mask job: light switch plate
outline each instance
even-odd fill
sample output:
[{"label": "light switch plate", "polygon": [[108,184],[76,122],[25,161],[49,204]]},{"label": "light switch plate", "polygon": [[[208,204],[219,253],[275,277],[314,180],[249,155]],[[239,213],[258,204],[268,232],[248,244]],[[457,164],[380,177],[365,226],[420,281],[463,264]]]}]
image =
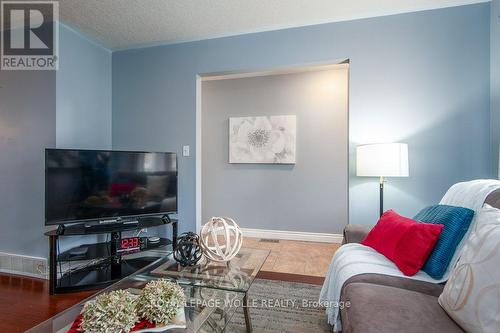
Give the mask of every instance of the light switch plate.
[{"label": "light switch plate", "polygon": [[190,146],[188,145],[184,146],[183,147],[183,156],[185,157],[189,157],[190,155]]}]

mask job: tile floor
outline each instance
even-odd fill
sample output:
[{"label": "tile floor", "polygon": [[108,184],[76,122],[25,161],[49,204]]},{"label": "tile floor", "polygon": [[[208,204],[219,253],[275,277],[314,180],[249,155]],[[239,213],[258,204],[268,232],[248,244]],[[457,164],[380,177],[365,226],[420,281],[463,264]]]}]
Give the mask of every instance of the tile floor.
[{"label": "tile floor", "polygon": [[261,270],[264,271],[315,276],[324,277],[327,271],[333,255],[340,245],[339,244],[300,241],[280,240],[276,242],[262,241],[261,239],[245,237],[243,241],[243,246],[253,248],[263,248],[271,250],[270,254]]}]

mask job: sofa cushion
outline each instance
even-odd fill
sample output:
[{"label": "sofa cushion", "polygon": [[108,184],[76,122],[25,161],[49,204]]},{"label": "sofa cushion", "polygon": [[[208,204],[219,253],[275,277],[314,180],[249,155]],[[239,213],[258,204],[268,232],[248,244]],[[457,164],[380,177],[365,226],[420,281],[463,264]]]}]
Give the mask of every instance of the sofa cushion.
[{"label": "sofa cushion", "polygon": [[391,260],[405,275],[410,276],[414,275],[421,269],[435,245],[443,228],[444,225],[420,223],[408,218],[401,216],[392,210],[388,210],[382,215],[377,223],[362,242],[363,245],[371,247]]},{"label": "sofa cushion", "polygon": [[451,333],[463,331],[446,313],[438,304],[437,297],[415,291],[394,287],[369,283],[357,282],[345,285],[342,292],[342,299],[349,302],[349,306],[343,307],[341,313],[342,329],[343,333],[377,333],[381,332],[388,333],[398,333],[402,332],[409,333]]},{"label": "sofa cushion", "polygon": [[344,229],[344,235],[342,244],[355,243],[361,243],[362,241],[370,231],[372,228],[372,226],[364,225],[347,224]]},{"label": "sofa cushion", "polygon": [[474,215],[474,211],[468,208],[445,205],[434,205],[422,209],[413,219],[427,223],[440,224],[445,225],[437,243],[422,269],[422,270],[435,279],[441,279],[444,275],[452,259],[459,244],[469,228]]},{"label": "sofa cushion", "polygon": [[500,263],[500,210],[486,205],[479,211],[476,221],[476,228],[469,238],[464,247],[460,260],[452,272],[443,292],[439,298],[439,302],[450,316],[456,320],[459,325],[469,332],[479,333],[488,332],[498,332],[500,325],[500,271],[498,267]]}]

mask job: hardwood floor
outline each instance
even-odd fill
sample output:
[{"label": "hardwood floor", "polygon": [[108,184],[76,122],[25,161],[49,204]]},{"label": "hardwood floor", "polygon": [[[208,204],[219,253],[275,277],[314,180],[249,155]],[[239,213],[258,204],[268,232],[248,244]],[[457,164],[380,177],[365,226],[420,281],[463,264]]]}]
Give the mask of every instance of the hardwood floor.
[{"label": "hardwood floor", "polygon": [[[91,291],[49,296],[48,291],[48,282],[44,280],[1,273],[0,278],[0,333],[12,333],[23,332],[69,307],[92,295],[96,291]],[[247,247],[271,249],[271,253],[257,277],[264,279],[288,281],[321,285],[325,274],[332,257],[339,245],[335,244],[289,241],[273,241],[245,238],[243,246]]]},{"label": "hardwood floor", "polygon": [[61,295],[49,296],[48,287],[48,283],[46,280],[3,274],[0,274],[0,332],[10,333],[23,332],[28,329],[86,298],[93,294],[96,291],[74,293]]}]

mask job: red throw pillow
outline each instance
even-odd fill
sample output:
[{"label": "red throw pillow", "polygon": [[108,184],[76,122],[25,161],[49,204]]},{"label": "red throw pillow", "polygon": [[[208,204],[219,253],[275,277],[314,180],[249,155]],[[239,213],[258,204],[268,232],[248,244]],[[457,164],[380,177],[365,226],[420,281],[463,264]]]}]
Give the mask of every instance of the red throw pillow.
[{"label": "red throw pillow", "polygon": [[384,213],[377,223],[362,242],[362,244],[371,247],[395,263],[398,268],[407,276],[411,276],[415,274],[422,268],[437,242],[444,225],[438,224],[423,223],[401,216],[391,209]]}]

